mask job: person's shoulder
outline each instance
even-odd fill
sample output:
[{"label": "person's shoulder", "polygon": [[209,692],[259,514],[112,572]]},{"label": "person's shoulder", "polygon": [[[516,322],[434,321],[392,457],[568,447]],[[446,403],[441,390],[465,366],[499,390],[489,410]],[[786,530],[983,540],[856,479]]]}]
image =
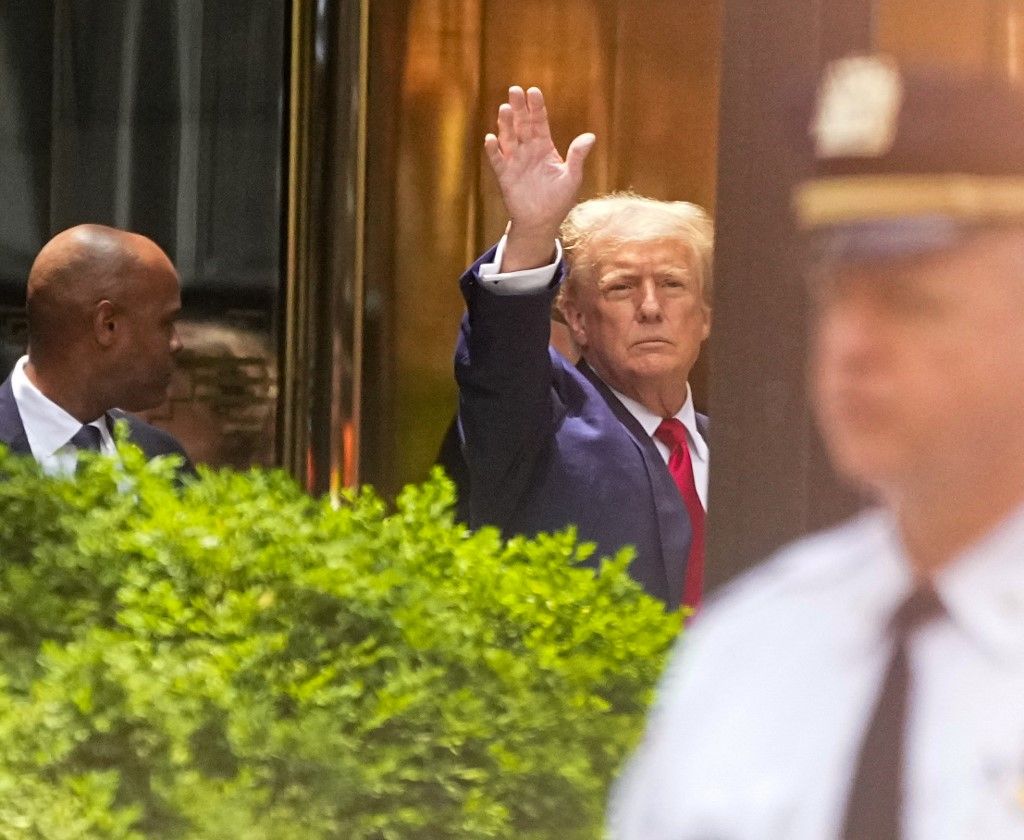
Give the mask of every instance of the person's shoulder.
[{"label": "person's shoulder", "polygon": [[16,402],[14,384],[15,374],[13,370],[0,384],[0,406],[16,406]]},{"label": "person's shoulder", "polygon": [[12,382],[13,380],[13,373],[7,376],[0,384],[0,415],[4,415],[1,419],[6,419],[6,412],[13,412],[12,417],[17,417],[17,405]]},{"label": "person's shoulder", "polygon": [[0,442],[16,451],[29,452],[24,426],[12,387],[12,374],[7,377],[0,386]]},{"label": "person's shoulder", "polygon": [[870,559],[883,551],[889,535],[888,521],[881,511],[869,510],[834,528],[805,537],[783,548],[753,569],[738,578],[709,599],[695,625],[704,633],[713,633],[724,627],[758,626],[789,615],[802,604],[818,604],[834,595],[841,595],[855,578],[870,571]]},{"label": "person's shoulder", "polygon": [[129,439],[138,446],[150,457],[169,454],[177,454],[183,456],[189,464],[186,452],[180,441],[168,432],[145,421],[136,415],[117,409],[112,409],[109,414],[116,421],[125,421],[129,428]]}]

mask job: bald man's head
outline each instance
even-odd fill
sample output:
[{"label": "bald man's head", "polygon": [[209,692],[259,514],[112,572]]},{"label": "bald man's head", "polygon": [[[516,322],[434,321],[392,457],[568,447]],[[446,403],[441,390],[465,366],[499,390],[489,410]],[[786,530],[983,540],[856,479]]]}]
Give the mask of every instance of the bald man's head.
[{"label": "bald man's head", "polygon": [[75,226],[56,235],[40,251],[30,271],[27,292],[30,362],[45,382],[63,380],[60,370],[76,371],[75,381],[65,381],[61,388],[88,387],[104,404],[101,410],[117,407],[140,411],[163,401],[172,368],[172,355],[180,346],[173,325],[180,308],[179,281],[173,265],[161,248],[144,236],[100,225]]}]

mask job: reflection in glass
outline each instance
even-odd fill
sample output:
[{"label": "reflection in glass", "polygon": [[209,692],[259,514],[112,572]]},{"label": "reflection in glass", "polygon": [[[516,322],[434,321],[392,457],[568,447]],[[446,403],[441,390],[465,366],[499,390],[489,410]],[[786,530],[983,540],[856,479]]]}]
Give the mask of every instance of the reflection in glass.
[{"label": "reflection in glass", "polygon": [[0,175],[4,184],[5,212],[0,220],[0,375],[5,375],[24,346],[23,288],[33,256],[53,233],[80,222],[97,222],[144,233],[171,255],[181,275],[186,320],[179,375],[168,404],[152,413],[155,422],[172,429],[198,461],[239,466],[271,462],[276,388],[276,330],[280,273],[280,217],[285,0],[57,0],[0,5]]}]

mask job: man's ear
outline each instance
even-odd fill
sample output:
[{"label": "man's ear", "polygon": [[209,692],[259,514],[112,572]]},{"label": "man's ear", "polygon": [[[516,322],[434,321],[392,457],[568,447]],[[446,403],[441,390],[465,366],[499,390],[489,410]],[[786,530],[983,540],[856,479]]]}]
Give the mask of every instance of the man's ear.
[{"label": "man's ear", "polygon": [[704,323],[702,333],[702,341],[706,340],[710,334],[712,323],[713,312],[710,307],[704,306],[703,310],[704,312]]},{"label": "man's ear", "polygon": [[558,299],[558,307],[576,345],[581,348],[586,347],[586,319],[583,313],[576,305],[572,296],[563,292]]},{"label": "man's ear", "polygon": [[102,300],[93,308],[93,318],[92,323],[94,338],[101,347],[109,347],[114,343],[117,337],[118,323],[116,308],[113,303],[108,300]]}]

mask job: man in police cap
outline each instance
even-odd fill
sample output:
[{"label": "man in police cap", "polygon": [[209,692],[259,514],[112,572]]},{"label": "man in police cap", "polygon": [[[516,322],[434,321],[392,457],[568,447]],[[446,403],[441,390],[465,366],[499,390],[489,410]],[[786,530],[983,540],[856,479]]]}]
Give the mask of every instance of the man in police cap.
[{"label": "man in police cap", "polygon": [[1024,837],[1024,97],[993,79],[958,79],[902,70],[882,58],[855,58],[833,64],[818,89],[813,127],[816,173],[797,188],[795,207],[813,257],[809,278],[815,308],[810,392],[835,468],[873,494],[879,504],[847,524],[789,547],[707,604],[670,665],[644,742],[620,784],[610,810],[613,835],[621,840],[752,840],[756,838],[874,840]]}]

